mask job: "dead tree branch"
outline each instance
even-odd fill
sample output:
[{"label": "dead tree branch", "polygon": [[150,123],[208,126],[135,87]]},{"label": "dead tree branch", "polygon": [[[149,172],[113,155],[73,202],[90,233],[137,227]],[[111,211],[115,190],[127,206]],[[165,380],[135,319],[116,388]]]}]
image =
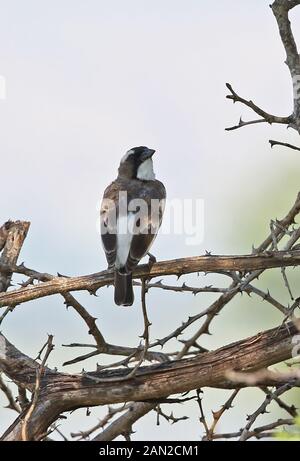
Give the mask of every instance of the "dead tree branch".
[{"label": "dead tree branch", "polygon": [[272,393],[267,394],[265,400],[261,405],[252,415],[248,416],[248,422],[242,432],[239,440],[244,441],[248,439],[249,437],[249,433],[250,429],[255,422],[258,417],[266,412],[266,409],[271,402],[275,397],[278,397],[287,391],[291,389],[291,385],[289,384],[285,384]]},{"label": "dead tree branch", "polygon": [[213,421],[206,434],[207,435],[203,437],[203,441],[204,440],[210,441],[214,439],[215,430],[221,418],[225,412],[231,408],[232,408],[232,404],[234,400],[238,393],[239,393],[240,389],[235,389],[229,398],[221,408],[220,410],[216,411],[217,412],[212,411],[213,417]]},{"label": "dead tree branch", "polygon": [[[289,18],[289,11],[300,4],[298,1],[284,0],[276,0],[270,6],[276,19],[282,43],[286,52],[286,63],[289,69],[291,76],[293,88],[293,113],[286,117],[279,117],[271,114],[265,111],[255,104],[252,100],[248,100],[238,95],[228,82],[226,85],[230,93],[227,98],[232,100],[234,103],[238,102],[249,108],[262,118],[261,119],[245,122],[241,118],[238,124],[226,129],[228,131],[234,130],[249,125],[260,123],[264,123],[274,124],[272,123],[284,124],[295,129],[300,135],[300,61],[299,54],[292,30],[291,24]],[[271,145],[283,145],[298,150],[298,148],[289,144],[270,141]]]},{"label": "dead tree branch", "polygon": [[300,151],[300,148],[291,144],[277,141],[273,140],[269,140],[269,142],[272,148],[275,146],[283,146],[291,149],[294,150]]},{"label": "dead tree branch", "polygon": [[[289,426],[294,424],[294,419],[280,419],[275,422],[258,427],[248,432],[246,436],[245,440],[248,440],[253,437],[257,439],[263,438],[274,437],[274,432],[268,432],[283,426]],[[231,439],[240,437],[242,435],[243,429],[239,431],[234,433],[214,434],[213,436],[213,440],[222,439]]]},{"label": "dead tree branch", "polygon": [[[43,359],[40,365],[36,370],[36,379],[34,391],[32,401],[25,415],[23,420],[22,418],[22,429],[21,436],[23,442],[29,440],[28,435],[28,426],[31,416],[36,408],[40,392],[41,382],[42,376],[45,371],[46,362],[50,354],[54,347],[53,344],[53,336],[49,335],[47,341],[39,353],[37,358],[40,358],[42,352],[46,347],[46,351]],[[39,440],[40,439],[43,434],[40,434]],[[46,429],[45,432],[46,434]]]},{"label": "dead tree branch", "polygon": [[[240,256],[202,256],[165,261],[154,263],[149,272],[149,265],[140,265],[133,275],[136,278],[146,277],[151,278],[164,275],[175,275],[179,276],[196,272],[243,271],[263,270],[273,268],[295,266],[300,265],[300,250],[292,251],[276,251],[265,253]],[[94,291],[102,287],[113,283],[113,275],[112,271],[104,271],[99,273],[84,276],[74,277],[55,277],[49,281],[11,291],[7,293],[0,294],[0,307],[10,306],[30,301],[36,299],[56,294],[74,291]],[[26,271],[20,267],[12,267],[9,268],[4,266],[4,270],[11,270],[17,273],[23,273]],[[0,266],[0,270],[3,271],[3,267]]]},{"label": "dead tree branch", "polygon": [[292,120],[291,116],[287,117],[280,117],[272,115],[268,113],[256,105],[253,101],[244,99],[236,93],[230,84],[226,82],[226,86],[231,93],[225,97],[231,100],[235,103],[238,102],[246,106],[251,109],[257,114],[263,118],[261,119],[248,122],[244,122],[241,118],[238,125],[226,129],[226,131],[231,131],[242,127],[247,125],[259,123],[263,123],[263,122],[271,124],[275,123],[280,124],[290,124]]},{"label": "dead tree branch", "polygon": [[[201,354],[193,358],[140,368],[131,380],[122,381],[127,371],[120,370],[88,373],[96,378],[120,378],[120,382],[116,381],[109,383],[96,383],[83,375],[68,375],[47,370],[41,384],[40,399],[28,422],[28,438],[37,439],[63,411],[83,407],[132,401],[141,401],[164,398],[170,394],[170,389],[175,394],[207,386],[211,387],[232,388],[236,385],[228,380],[227,374],[234,364],[235,369],[253,371],[260,369],[290,358],[293,344],[291,336],[298,330],[290,323],[288,330],[285,326],[261,333],[251,338],[231,344],[215,351]],[[0,366],[11,379],[21,382],[31,390],[35,385],[35,367],[20,368],[20,363],[31,364],[32,360],[22,354],[1,335],[0,340]],[[3,435],[3,440],[20,440],[22,423],[18,422]],[[270,382],[261,384],[269,386]]]},{"label": "dead tree branch", "polygon": [[20,407],[13,396],[13,395],[10,389],[6,384],[2,377],[1,372],[0,374],[0,389],[5,395],[8,401],[8,404],[6,408],[8,408],[20,413],[21,410]]},{"label": "dead tree branch", "polygon": [[[2,252],[0,259],[0,267],[2,265],[10,267],[15,265],[17,261],[19,255],[24,241],[26,237],[30,225],[31,224],[27,222],[18,221],[14,222],[8,222],[3,225],[0,230],[0,245]],[[0,292],[5,292],[10,285],[12,273],[9,269],[6,273],[0,272]]]}]

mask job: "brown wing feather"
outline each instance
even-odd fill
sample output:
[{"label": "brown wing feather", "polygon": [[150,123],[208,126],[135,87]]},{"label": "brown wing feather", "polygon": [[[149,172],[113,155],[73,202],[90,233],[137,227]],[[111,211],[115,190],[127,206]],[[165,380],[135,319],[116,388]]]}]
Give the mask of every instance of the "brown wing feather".
[{"label": "brown wing feather", "polygon": [[107,261],[109,267],[113,267],[115,263],[117,246],[117,236],[116,215],[118,207],[118,195],[119,189],[115,181],[105,190],[101,205],[100,214],[100,219],[101,233],[102,243],[104,248]]},{"label": "brown wing feather", "polygon": [[[126,272],[132,272],[142,258],[146,255],[155,239],[161,224],[164,208],[165,190],[163,184],[161,189],[153,191],[153,184],[150,190],[144,199],[150,204],[151,199],[155,198],[160,200],[157,214],[153,213],[151,215],[151,210],[150,205],[148,208],[149,212],[148,216],[141,217],[137,212],[136,221],[139,221],[138,232],[133,236],[129,253],[126,265]],[[157,181],[154,182],[161,184]]]},{"label": "brown wing feather", "polygon": [[[146,255],[155,238],[161,224],[164,205],[163,201],[166,196],[165,188],[161,182],[157,181],[146,181],[141,184],[141,180],[125,180],[119,179],[108,186],[104,193],[100,214],[101,230],[102,241],[105,251],[107,260],[110,267],[114,266],[116,258],[117,244],[117,218],[119,210],[119,191],[127,191],[128,197],[128,201],[139,198],[145,200],[148,205],[149,213],[138,226],[139,232],[133,236],[130,250],[127,262],[125,268],[126,272],[131,272],[137,265],[142,257]],[[150,205],[153,198],[162,201],[159,210],[159,214],[155,223],[151,215],[151,210]],[[137,220],[140,219],[137,213]]]}]

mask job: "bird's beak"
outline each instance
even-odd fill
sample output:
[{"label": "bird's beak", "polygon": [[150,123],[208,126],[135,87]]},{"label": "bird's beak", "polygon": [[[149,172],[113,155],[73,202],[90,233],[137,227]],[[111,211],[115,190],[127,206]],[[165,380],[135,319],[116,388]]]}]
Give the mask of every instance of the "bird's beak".
[{"label": "bird's beak", "polygon": [[148,150],[144,152],[143,155],[143,161],[144,161],[152,157],[155,152],[155,150],[153,149],[146,149]]}]

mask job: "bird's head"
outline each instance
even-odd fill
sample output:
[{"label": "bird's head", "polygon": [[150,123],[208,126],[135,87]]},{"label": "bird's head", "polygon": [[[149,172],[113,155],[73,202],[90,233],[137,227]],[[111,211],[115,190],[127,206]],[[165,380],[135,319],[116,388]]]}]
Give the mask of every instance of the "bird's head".
[{"label": "bird's head", "polygon": [[154,180],[155,176],[153,169],[153,164],[152,157],[155,151],[144,146],[135,147],[127,151],[121,160],[119,168],[119,177],[123,177],[127,179]]}]

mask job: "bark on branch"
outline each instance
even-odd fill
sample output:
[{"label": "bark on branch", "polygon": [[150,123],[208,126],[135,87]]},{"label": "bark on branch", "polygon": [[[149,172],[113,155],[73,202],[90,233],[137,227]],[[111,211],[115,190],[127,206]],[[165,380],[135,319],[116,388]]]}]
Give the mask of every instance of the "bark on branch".
[{"label": "bark on branch", "polygon": [[[17,261],[19,255],[24,241],[26,237],[30,224],[29,222],[25,222],[19,221],[13,222],[7,221],[0,229],[0,251],[3,249],[0,259],[0,268],[1,265],[10,267],[15,265]],[[6,273],[0,272],[0,292],[5,292],[10,285],[12,271],[8,270]]]},{"label": "bark on branch", "polygon": [[286,64],[288,65],[293,84],[294,104],[294,109],[291,126],[300,132],[300,59],[297,47],[293,34],[289,17],[289,11],[300,4],[298,0],[293,1],[289,0],[275,0],[271,7],[276,19],[278,25],[280,36],[286,52]]},{"label": "bark on branch", "polygon": [[[201,272],[240,271],[242,272],[300,265],[300,250],[290,251],[271,251],[260,254],[256,254],[236,256],[213,256],[209,255],[178,259],[158,262],[153,265],[150,270],[148,265],[139,265],[133,275],[134,278],[141,278],[146,276],[149,278],[165,275],[171,275],[182,276],[180,275]],[[50,276],[51,280],[34,285],[32,285],[5,293],[0,293],[0,307],[9,306],[14,306],[21,303],[55,294],[75,291],[86,290],[93,293],[101,287],[112,284],[114,279],[113,272],[108,270],[89,275],[74,277],[56,277]],[[0,270],[12,270],[13,272],[27,274],[25,266],[7,267],[3,265]],[[34,272],[29,270],[29,273]]]},{"label": "bark on branch", "polygon": [[[180,360],[157,365],[140,368],[132,379],[124,380],[127,370],[113,370],[91,373],[87,375],[69,375],[46,370],[41,382],[39,399],[28,423],[27,432],[29,439],[38,439],[61,412],[82,407],[133,401],[144,401],[148,402],[168,396],[172,389],[172,394],[181,393],[194,389],[205,387],[235,388],[237,384],[228,380],[228,372],[231,370],[252,372],[290,358],[293,345],[292,337],[298,330],[294,324],[266,331],[255,336],[235,343],[230,344],[215,351],[201,354],[193,358]],[[36,364],[10,344],[3,335],[0,335],[0,366],[10,378],[32,389],[35,383],[36,370]],[[3,436],[2,440],[20,440],[22,429],[22,415]],[[103,379],[114,377],[114,382],[102,382]],[[263,385],[271,385],[269,381]]]}]

